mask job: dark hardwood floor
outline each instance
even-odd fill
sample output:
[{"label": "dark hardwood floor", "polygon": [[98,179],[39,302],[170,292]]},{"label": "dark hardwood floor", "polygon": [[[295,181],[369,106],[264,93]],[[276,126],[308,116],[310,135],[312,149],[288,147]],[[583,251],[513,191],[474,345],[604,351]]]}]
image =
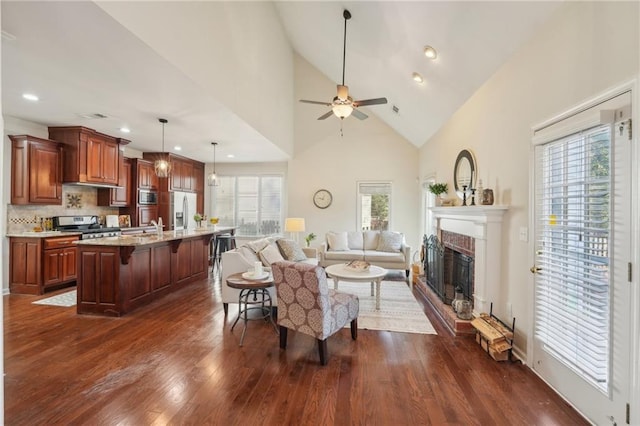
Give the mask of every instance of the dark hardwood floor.
[{"label": "dark hardwood floor", "polygon": [[4,296],[5,416],[6,425],[62,425],[75,424],[108,425],[188,424],[287,425],[345,425],[350,424],[385,425],[579,425],[588,423],[521,363],[497,363],[480,350],[472,338],[453,337],[427,308],[426,313],[440,335],[426,335],[359,330],[357,341],[352,341],[348,327],[329,339],[329,365],[320,367],[315,339],[289,331],[287,351],[282,351],[272,326],[261,321],[250,322],[242,349],[238,344],[242,328],[240,323],[232,333],[229,329],[237,311],[233,304],[226,319],[223,312],[219,284],[210,280],[196,283],[119,319],[76,315],[75,309],[30,304],[39,297],[14,295]]}]

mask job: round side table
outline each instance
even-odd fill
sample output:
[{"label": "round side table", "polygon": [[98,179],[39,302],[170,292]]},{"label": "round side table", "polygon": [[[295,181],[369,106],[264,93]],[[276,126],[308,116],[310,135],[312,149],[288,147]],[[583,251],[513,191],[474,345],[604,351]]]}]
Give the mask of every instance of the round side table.
[{"label": "round side table", "polygon": [[[241,289],[239,297],[239,310],[238,315],[231,328],[232,331],[241,317],[244,321],[244,325],[239,346],[242,346],[247,328],[247,323],[249,320],[268,319],[274,327],[277,335],[278,331],[272,315],[272,309],[273,305],[271,296],[267,289],[274,285],[272,276],[270,274],[267,278],[260,280],[243,279],[242,273],[231,274],[227,279],[227,283],[230,288]],[[249,318],[247,313],[252,310],[256,310],[260,311],[262,315],[257,317]]]}]

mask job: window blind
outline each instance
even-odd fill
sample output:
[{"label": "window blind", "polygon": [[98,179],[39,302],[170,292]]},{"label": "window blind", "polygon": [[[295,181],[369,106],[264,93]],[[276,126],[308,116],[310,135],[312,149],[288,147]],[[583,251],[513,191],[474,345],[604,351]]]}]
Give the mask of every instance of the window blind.
[{"label": "window blind", "polygon": [[536,306],[535,334],[543,343],[546,350],[586,380],[604,391],[607,390],[609,375],[610,293],[609,262],[611,175],[610,177],[611,125],[597,125],[591,128],[536,147],[536,264],[540,269],[536,276],[535,302]]}]

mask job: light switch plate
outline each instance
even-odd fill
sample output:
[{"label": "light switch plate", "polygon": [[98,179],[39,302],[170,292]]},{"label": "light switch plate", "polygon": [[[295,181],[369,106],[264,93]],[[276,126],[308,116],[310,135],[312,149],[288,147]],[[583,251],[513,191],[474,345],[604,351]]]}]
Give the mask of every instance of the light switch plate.
[{"label": "light switch plate", "polygon": [[525,242],[529,241],[528,240],[528,228],[526,227],[520,227],[519,232],[519,240]]}]

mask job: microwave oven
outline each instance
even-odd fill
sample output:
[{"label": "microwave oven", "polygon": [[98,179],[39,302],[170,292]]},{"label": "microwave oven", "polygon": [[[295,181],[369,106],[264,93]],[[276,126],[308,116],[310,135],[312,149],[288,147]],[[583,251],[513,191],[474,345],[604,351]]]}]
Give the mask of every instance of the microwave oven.
[{"label": "microwave oven", "polygon": [[153,191],[143,190],[139,190],[138,193],[138,204],[141,205],[156,205],[157,203],[157,192]]}]

